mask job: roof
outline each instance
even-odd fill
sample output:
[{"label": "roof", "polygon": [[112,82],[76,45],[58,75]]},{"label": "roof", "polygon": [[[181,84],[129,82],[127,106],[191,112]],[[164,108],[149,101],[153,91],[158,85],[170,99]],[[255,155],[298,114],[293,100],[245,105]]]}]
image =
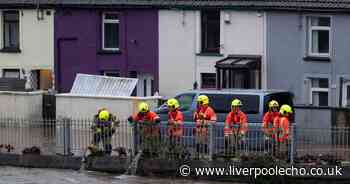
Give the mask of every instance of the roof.
[{"label": "roof", "polygon": [[261,56],[255,55],[229,55],[229,56],[221,60],[217,61],[215,66],[216,68],[231,69],[259,69],[260,67],[261,60]]},{"label": "roof", "polygon": [[0,0],[0,7],[22,6],[23,7],[36,7],[38,1],[42,7],[75,7],[80,8],[97,7],[110,8],[118,6],[123,7],[134,7],[157,8],[217,8],[260,9],[283,10],[323,10],[350,11],[350,0]]},{"label": "roof", "polygon": [[285,90],[267,89],[231,89],[211,90],[207,90],[209,89],[204,90],[200,89],[201,90],[191,90],[186,92],[202,93],[215,94],[220,94],[225,93],[225,94],[229,93],[246,94],[269,94],[274,93],[289,92]]}]

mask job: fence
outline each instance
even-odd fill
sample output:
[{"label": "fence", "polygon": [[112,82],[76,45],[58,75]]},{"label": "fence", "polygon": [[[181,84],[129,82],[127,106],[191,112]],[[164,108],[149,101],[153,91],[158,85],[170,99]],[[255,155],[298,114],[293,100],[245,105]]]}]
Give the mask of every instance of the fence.
[{"label": "fence", "polygon": [[[85,154],[87,148],[92,142],[94,137],[94,133],[92,129],[93,120],[89,119],[79,119],[73,120],[69,119],[51,120],[46,120],[40,119],[34,120],[30,120],[19,118],[0,118],[0,152],[8,152],[20,154],[27,148],[30,148],[34,146],[40,148],[42,154],[48,155],[53,154],[58,154],[67,155],[71,154],[80,156]],[[122,147],[128,150],[132,149],[132,128],[125,121],[120,123],[112,137],[111,142],[113,148]],[[7,149],[8,145],[13,148],[9,150]],[[104,145],[98,145],[102,147]]]},{"label": "fence", "polygon": [[[260,126],[252,126],[244,136],[241,136],[237,133],[233,133],[232,135],[225,137],[223,123],[217,123],[217,125],[210,125],[206,127],[196,128],[192,122],[186,122],[180,131],[180,136],[164,122],[160,124],[162,125],[154,126],[144,125],[146,126],[136,125],[134,128],[135,132],[135,150],[142,150],[152,157],[157,157],[173,159],[204,159],[227,158],[231,158],[251,154],[274,154],[275,156],[282,157],[285,159],[293,159],[294,154],[295,152],[293,134],[289,134],[289,140],[284,143],[276,142],[273,138],[265,136]],[[293,131],[294,127],[289,128]]]},{"label": "fence", "polygon": [[[231,156],[236,156],[254,153],[255,154],[274,154],[278,153],[288,159],[299,161],[307,161],[311,159],[321,159],[325,157],[337,160],[350,160],[350,129],[340,127],[327,129],[313,128],[299,128],[294,126],[290,127],[289,140],[288,144],[280,144],[272,139],[265,136],[261,129],[261,125],[257,123],[250,123],[247,134],[243,137],[233,137],[224,139],[223,123],[216,123],[216,125],[205,127],[202,132],[204,136],[201,139],[192,122],[185,122],[179,137],[175,136],[169,136],[170,130],[166,122],[161,122],[161,124],[153,127],[136,125],[132,125],[125,121],[121,121],[119,125],[115,129],[115,133],[111,133],[110,136],[102,134],[96,135],[92,128],[94,120],[88,119],[31,120],[18,118],[0,118],[0,152],[8,152],[21,154],[24,149],[34,146],[39,147],[42,154],[65,154],[84,155],[89,145],[94,142],[94,137],[99,136],[99,148],[106,149],[103,144],[106,140],[103,136],[110,139],[112,148],[124,148],[132,155],[141,150],[155,157],[182,159],[191,158],[208,159]],[[149,136],[149,132],[153,132],[155,136]],[[114,150],[112,154],[116,153]]]}]

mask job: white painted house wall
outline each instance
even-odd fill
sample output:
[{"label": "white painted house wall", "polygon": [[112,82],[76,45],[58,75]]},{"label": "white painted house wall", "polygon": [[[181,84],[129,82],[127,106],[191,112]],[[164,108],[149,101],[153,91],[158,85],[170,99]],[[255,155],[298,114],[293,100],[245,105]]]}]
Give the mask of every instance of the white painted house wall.
[{"label": "white painted house wall", "polygon": [[[20,10],[20,16],[19,20],[20,30],[20,53],[10,53],[0,52],[0,69],[22,69],[26,70],[43,69],[49,69],[53,70],[54,62],[54,12],[53,10],[45,10],[43,15],[45,19],[41,20],[37,19],[37,10]],[[3,43],[3,23],[1,17],[0,22],[0,45],[2,49]],[[49,11],[52,13],[49,15],[45,14]],[[0,10],[0,16],[2,17],[2,10]],[[21,77],[23,77],[23,73],[21,71]]]},{"label": "white painted house wall", "polygon": [[[193,88],[193,83],[197,80],[199,88],[201,86],[200,81],[200,73],[216,73],[215,68],[215,62],[231,54],[246,54],[259,55],[263,56],[264,52],[264,14],[252,11],[248,12],[244,11],[235,11],[229,10],[221,11],[221,23],[220,32],[221,51],[222,56],[199,56],[196,54],[200,53],[200,34],[201,30],[200,25],[200,11],[186,10],[187,11],[177,10],[159,10],[159,87],[161,96],[170,97],[182,91],[188,90]],[[225,16],[230,18],[230,24],[224,21]],[[264,65],[264,60],[262,64]]]}]

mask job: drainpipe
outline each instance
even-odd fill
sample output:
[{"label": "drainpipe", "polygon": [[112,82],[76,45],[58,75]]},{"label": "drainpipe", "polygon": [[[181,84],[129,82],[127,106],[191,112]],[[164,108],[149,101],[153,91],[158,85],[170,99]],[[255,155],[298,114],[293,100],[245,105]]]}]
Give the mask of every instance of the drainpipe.
[{"label": "drainpipe", "polygon": [[340,91],[339,96],[339,107],[342,107],[342,103],[343,93],[343,81],[344,81],[343,77],[340,77],[340,87],[339,85],[340,90],[339,93]]},{"label": "drainpipe", "polygon": [[[123,13],[124,27],[124,36],[125,34],[124,40],[125,38],[124,43],[125,50],[124,48],[125,54],[125,63],[126,61],[125,68],[126,73],[127,77],[129,74],[129,70],[128,55],[128,41],[127,26],[127,12],[125,12]],[[137,76],[136,77],[137,79]]]},{"label": "drainpipe", "polygon": [[40,0],[37,0],[36,3],[37,16],[37,20],[43,20],[44,18],[44,11],[42,10],[40,10]]},{"label": "drainpipe", "polygon": [[198,67],[197,62],[197,46],[198,48],[197,41],[197,36],[198,24],[197,19],[198,19],[197,15],[198,17],[198,12],[195,12],[194,21],[195,25],[194,36],[194,78],[193,89],[197,89],[198,88],[197,75],[197,71]]}]

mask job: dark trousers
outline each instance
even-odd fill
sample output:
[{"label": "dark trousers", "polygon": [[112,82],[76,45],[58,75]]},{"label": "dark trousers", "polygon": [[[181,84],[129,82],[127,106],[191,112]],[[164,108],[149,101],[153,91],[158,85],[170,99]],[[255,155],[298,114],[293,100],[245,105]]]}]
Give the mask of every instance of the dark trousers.
[{"label": "dark trousers", "polygon": [[226,136],[225,137],[225,148],[224,152],[225,156],[231,156],[229,157],[236,156],[236,154],[238,150],[238,148],[240,144],[238,136],[234,134]]},{"label": "dark trousers", "polygon": [[103,132],[101,133],[94,133],[93,138],[93,144],[96,145],[98,145],[102,140],[102,144],[104,145],[104,152],[107,154],[111,154],[112,150],[112,146],[111,142],[112,138],[112,132]]}]

